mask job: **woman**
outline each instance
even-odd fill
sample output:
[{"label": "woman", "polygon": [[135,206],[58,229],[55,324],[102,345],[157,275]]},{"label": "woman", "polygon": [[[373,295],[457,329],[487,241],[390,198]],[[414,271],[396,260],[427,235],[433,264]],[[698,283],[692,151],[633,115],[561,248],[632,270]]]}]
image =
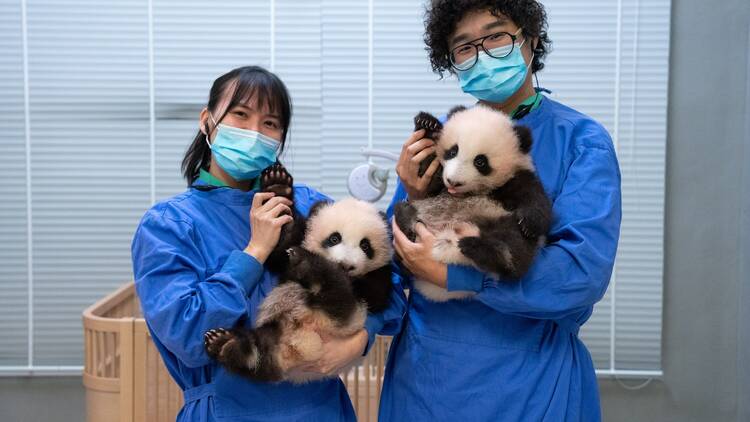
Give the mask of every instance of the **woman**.
[{"label": "woman", "polygon": [[[542,95],[532,84],[532,74],[540,70],[549,45],[544,8],[535,0],[436,0],[427,13],[425,39],[434,71],[456,73],[463,91],[474,96],[481,103],[506,113],[533,131],[532,157],[546,192],[553,203],[554,221],[545,247],[541,249],[528,273],[520,280],[499,280],[472,267],[443,264],[432,259],[430,252],[435,237],[423,226],[418,224],[419,240],[411,243],[394,223],[394,246],[404,265],[413,275],[450,290],[470,290],[478,293],[471,299],[437,303],[426,300],[419,292],[412,289],[407,308],[407,316],[394,340],[387,365],[380,409],[380,421],[412,420],[533,421],[596,421],[601,419],[596,377],[590,354],[577,335],[580,327],[590,316],[594,305],[605,294],[615,258],[621,215],[619,167],[610,137],[602,126],[586,116]],[[422,197],[433,169],[420,178],[417,173],[419,161],[435,150],[422,131],[414,133],[404,144],[397,168],[400,181],[389,211],[397,201]]]},{"label": "woman", "polygon": [[[349,398],[341,381],[337,378],[300,385],[259,383],[228,373],[208,357],[204,349],[203,334],[212,328],[251,324],[262,301],[276,283],[276,276],[264,270],[263,263],[278,241],[281,227],[291,219],[287,212],[293,204],[285,198],[256,192],[260,171],[274,163],[284,146],[291,118],[291,103],[285,86],[275,75],[259,67],[250,66],[235,69],[217,79],[212,86],[207,107],[201,111],[198,132],[184,157],[182,169],[189,186],[188,191],[154,205],[144,216],[133,238],[132,255],[136,288],[148,327],[169,372],[184,391],[185,403],[177,419],[183,421],[231,420],[236,421],[354,421],[355,417]],[[364,329],[349,338],[327,340],[322,360],[304,364],[299,370],[331,374],[362,354],[369,338]],[[294,206],[305,216],[313,203],[327,197],[303,185],[294,185]]]}]

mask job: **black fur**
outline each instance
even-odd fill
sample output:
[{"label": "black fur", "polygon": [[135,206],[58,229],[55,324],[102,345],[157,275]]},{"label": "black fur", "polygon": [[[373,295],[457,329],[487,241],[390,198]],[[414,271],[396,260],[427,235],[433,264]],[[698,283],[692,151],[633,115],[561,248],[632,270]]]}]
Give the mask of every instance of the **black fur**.
[{"label": "black fur", "polygon": [[321,289],[316,293],[309,293],[307,305],[311,308],[321,311],[336,322],[343,323],[349,318],[356,309],[356,301],[350,279],[344,271],[335,263],[321,256],[300,247],[294,247],[289,250],[290,260],[287,270],[279,280],[279,285],[290,283],[296,283],[307,289],[311,290],[317,285]]},{"label": "black fur", "polygon": [[445,151],[443,158],[444,160],[448,160],[453,159],[457,154],[458,150],[458,146],[459,145],[455,144]]},{"label": "black fur", "polygon": [[[279,241],[268,257],[265,264],[266,268],[275,273],[281,273],[287,264],[288,257],[286,252],[290,247],[300,245],[303,240],[306,229],[306,219],[292,206],[292,213],[293,221],[284,225],[281,230]],[[277,161],[274,165],[270,166],[261,173],[261,183],[260,190],[263,192],[272,192],[279,196],[285,197],[293,201],[293,179],[284,166]]]},{"label": "black fur", "polygon": [[[253,329],[238,327],[229,330],[221,329],[211,330],[204,335],[205,347],[209,355],[231,371],[258,381],[281,381],[284,375],[274,358],[282,333],[282,319],[287,315],[281,315]],[[279,285],[290,283],[300,284],[306,291],[306,306],[321,312],[337,324],[344,325],[356,310],[359,300],[355,295],[350,279],[338,266],[323,257],[299,247],[289,249],[289,262],[286,270],[279,279]],[[253,367],[248,365],[250,357],[257,357],[260,361]]]},{"label": "black fur", "polygon": [[536,239],[529,239],[521,233],[515,220],[511,215],[497,219],[477,222],[480,233],[480,237],[466,237],[459,240],[459,247],[464,255],[470,258],[478,268],[484,271],[498,274],[508,279],[518,279],[525,274],[532,262],[537,250]]},{"label": "black fur", "polygon": [[490,174],[493,170],[489,163],[487,157],[483,154],[478,154],[474,159],[473,163],[475,167],[479,173],[486,176]]},{"label": "black fur", "polygon": [[[279,285],[296,282],[307,291],[306,306],[319,311],[335,322],[342,324],[349,320],[359,303],[365,302],[369,312],[381,312],[387,307],[392,286],[390,264],[359,277],[353,279],[338,265],[322,256],[301,248],[307,226],[307,220],[293,208],[292,213],[294,220],[282,228],[279,242],[267,259],[265,264],[268,269],[279,274]],[[206,352],[230,371],[258,381],[281,381],[285,377],[274,357],[282,335],[282,325],[280,320],[274,319],[252,329],[241,327],[210,330],[204,334]],[[279,162],[261,173],[261,191],[275,193],[293,200],[292,177]],[[317,214],[328,202],[319,200],[311,207],[308,218]],[[251,368],[248,364],[252,357],[258,358],[256,366]],[[386,214],[380,213],[384,221]]]},{"label": "black fur", "polygon": [[411,242],[416,242],[417,234],[413,226],[418,222],[417,214],[417,210],[413,205],[408,202],[402,201],[404,202],[398,202],[394,207],[394,215],[395,221],[398,227]]},{"label": "black fur", "polygon": [[374,251],[372,248],[370,240],[366,238],[360,241],[360,248],[370,260],[372,260],[374,256]]},{"label": "black fur", "polygon": [[308,213],[308,219],[312,217],[318,213],[322,208],[330,203],[329,201],[322,200],[314,203],[311,207]]},{"label": "black fur", "polygon": [[379,313],[383,311],[388,307],[390,294],[392,289],[391,274],[393,273],[389,264],[372,271],[360,277],[356,277],[352,279],[352,283],[355,296],[359,299],[367,304],[368,313]]},{"label": "black fur", "polygon": [[[466,237],[459,240],[459,247],[462,253],[473,262],[481,270],[498,274],[507,279],[518,279],[528,270],[538,249],[540,239],[547,234],[551,226],[552,214],[551,204],[537,175],[528,169],[517,172],[510,180],[490,193],[489,197],[512,214],[511,215],[489,221],[474,221],[480,232],[479,237]],[[417,236],[413,226],[418,222],[416,208],[407,202],[402,202],[395,205],[394,212],[396,224],[411,241],[415,241]],[[532,142],[531,130],[523,126],[515,126],[514,130],[518,138],[520,151],[526,154],[530,153]],[[414,121],[429,121],[436,118],[422,111]],[[445,160],[454,157],[459,146],[455,145],[446,152]],[[476,156],[474,165],[481,174],[489,174],[492,170],[479,167]],[[462,111],[466,107],[458,106],[449,113],[448,118],[458,111]],[[446,193],[434,190],[426,196],[430,197]]]},{"label": "black fur", "polygon": [[515,125],[514,129],[519,140],[519,147],[521,151],[527,154],[530,153],[532,142],[532,136],[531,131],[527,126]]},{"label": "black fur", "polygon": [[493,199],[503,204],[506,210],[511,211],[519,228],[526,238],[536,240],[541,236],[545,236],[549,231],[552,219],[552,213],[551,204],[540,181],[535,173],[527,170],[523,170],[516,173],[514,177],[502,186],[497,188],[490,194]]},{"label": "black fur", "polygon": [[[425,112],[420,112],[414,119],[415,129],[413,130],[417,131],[421,129],[425,129],[425,138],[431,139],[435,141],[443,127],[439,120],[430,114]],[[442,166],[439,166],[431,178],[426,191],[428,196],[436,195],[444,189],[442,178]],[[432,153],[419,163],[418,176],[423,177],[431,163],[437,158],[436,154]]]},{"label": "black fur", "polygon": [[[281,380],[283,375],[281,370],[272,355],[268,353],[278,342],[281,333],[278,321],[272,321],[254,330],[249,330],[239,327],[227,330],[222,328],[210,330],[204,334],[204,342],[206,350],[209,356],[218,361],[229,371],[255,380],[269,382]],[[248,367],[248,358],[252,356],[258,356],[258,364],[253,368]],[[259,350],[267,351],[258,355]]]},{"label": "black fur", "polygon": [[340,243],[342,239],[341,236],[339,232],[336,232],[332,233],[325,239],[321,242],[321,247],[325,249],[326,248],[330,248]]}]

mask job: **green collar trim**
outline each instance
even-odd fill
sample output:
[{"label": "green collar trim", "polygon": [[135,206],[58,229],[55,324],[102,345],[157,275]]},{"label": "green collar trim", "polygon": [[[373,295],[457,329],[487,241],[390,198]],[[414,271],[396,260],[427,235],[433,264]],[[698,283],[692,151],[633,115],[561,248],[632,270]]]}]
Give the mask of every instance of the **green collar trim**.
[{"label": "green collar trim", "polygon": [[[204,169],[200,169],[199,174],[198,180],[203,182],[210,186],[223,187],[231,187],[219,179],[212,175]],[[256,177],[251,184],[251,190],[259,190],[260,186],[260,177]]]},{"label": "green collar trim", "polygon": [[532,112],[538,108],[543,98],[543,97],[539,91],[524,100],[510,115],[513,116],[523,107],[527,107],[531,104],[531,107],[528,112]]},{"label": "green collar trim", "polygon": [[228,187],[228,185],[219,179],[212,175],[207,171],[200,168],[198,181],[199,180],[211,186]]}]

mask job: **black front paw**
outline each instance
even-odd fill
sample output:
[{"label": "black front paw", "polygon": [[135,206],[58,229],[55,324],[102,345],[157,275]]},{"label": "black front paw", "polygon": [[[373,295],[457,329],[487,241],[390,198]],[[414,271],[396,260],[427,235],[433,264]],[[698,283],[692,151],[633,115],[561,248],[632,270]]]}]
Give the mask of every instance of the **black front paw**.
[{"label": "black front paw", "polygon": [[458,245],[459,249],[463,255],[471,259],[481,256],[485,255],[487,251],[486,246],[480,237],[472,236],[467,237],[459,238]]},{"label": "black front paw", "polygon": [[234,333],[228,330],[222,328],[218,328],[207,331],[204,335],[204,346],[206,351],[211,358],[221,361],[227,356],[230,350],[238,346],[238,341]]},{"label": "black front paw", "polygon": [[427,138],[435,140],[435,137],[437,137],[442,129],[442,123],[435,117],[428,113],[424,112],[421,112],[414,118],[415,130],[416,131],[423,129],[425,130],[425,138]]},{"label": "black front paw", "polygon": [[534,208],[521,208],[515,212],[515,215],[519,229],[525,238],[534,239],[547,235],[549,228],[549,218],[542,212]]},{"label": "black front paw", "polygon": [[293,201],[293,178],[283,165],[277,162],[264,170],[263,171],[260,176],[261,177],[260,186],[262,192],[272,192],[276,194],[276,196],[283,196]]},{"label": "black front paw", "polygon": [[394,208],[394,215],[395,221],[398,227],[406,236],[410,241],[415,242],[417,235],[414,229],[414,227],[418,220],[417,215],[417,210],[414,206],[407,202],[398,202]]}]

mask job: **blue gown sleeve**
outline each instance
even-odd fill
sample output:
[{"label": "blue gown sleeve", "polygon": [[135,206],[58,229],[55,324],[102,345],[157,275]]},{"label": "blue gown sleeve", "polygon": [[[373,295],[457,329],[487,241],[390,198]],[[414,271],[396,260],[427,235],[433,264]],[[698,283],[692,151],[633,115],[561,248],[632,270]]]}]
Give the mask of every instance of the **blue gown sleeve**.
[{"label": "blue gown sleeve", "polygon": [[232,251],[220,270],[206,278],[206,264],[196,245],[195,232],[190,222],[170,218],[152,210],[148,212],[137,229],[132,245],[132,256],[136,288],[147,323],[154,334],[166,348],[189,367],[201,367],[211,362],[203,347],[203,335],[207,330],[218,327],[231,327],[248,315],[246,297],[255,288],[263,273],[263,267],[255,258],[239,250]]},{"label": "blue gown sleeve", "polygon": [[581,146],[577,147],[576,154],[559,193],[553,204],[554,219],[546,246],[540,250],[531,268],[520,281],[508,281],[498,280],[470,266],[448,265],[447,287],[449,291],[468,290],[478,292],[476,299],[498,311],[527,317],[545,319],[561,319],[584,311],[602,298],[607,288],[614,263],[619,236],[621,212],[620,171],[614,151],[606,146]]},{"label": "blue gown sleeve", "polygon": [[[393,288],[390,296],[389,305],[382,313],[376,314],[369,314],[365,324],[365,328],[368,334],[368,342],[363,355],[367,354],[374,343],[376,334],[389,335],[394,335],[400,332],[402,323],[407,307],[407,299],[404,291],[406,278],[401,272],[399,265],[393,259],[391,263]],[[399,182],[394,195],[385,215],[390,222],[393,215],[393,208],[396,203],[405,199],[406,195],[405,191]]]}]

